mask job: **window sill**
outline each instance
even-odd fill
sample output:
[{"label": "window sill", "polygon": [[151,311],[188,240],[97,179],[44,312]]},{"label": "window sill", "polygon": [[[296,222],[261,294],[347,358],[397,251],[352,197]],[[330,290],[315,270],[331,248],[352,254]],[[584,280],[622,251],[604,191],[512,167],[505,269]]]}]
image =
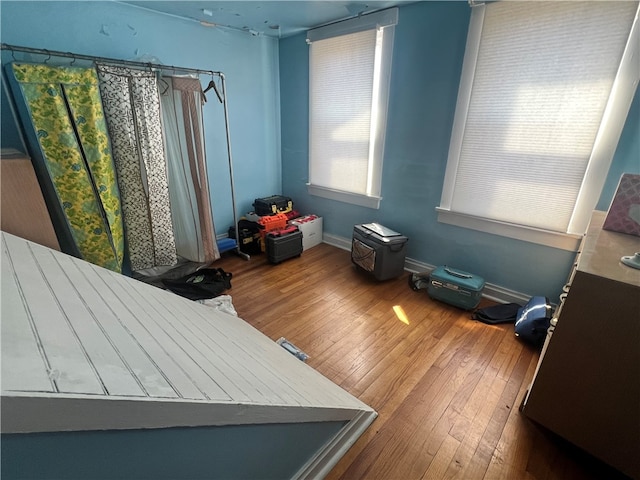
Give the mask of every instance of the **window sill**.
[{"label": "window sill", "polygon": [[515,239],[568,251],[575,252],[578,250],[582,236],[545,230],[497,221],[468,215],[444,209],[440,207],[436,207],[439,222],[457,226]]},{"label": "window sill", "polygon": [[373,196],[369,196],[336,190],[311,184],[307,184],[309,194],[333,200],[342,202],[374,209],[379,209],[382,197]]}]

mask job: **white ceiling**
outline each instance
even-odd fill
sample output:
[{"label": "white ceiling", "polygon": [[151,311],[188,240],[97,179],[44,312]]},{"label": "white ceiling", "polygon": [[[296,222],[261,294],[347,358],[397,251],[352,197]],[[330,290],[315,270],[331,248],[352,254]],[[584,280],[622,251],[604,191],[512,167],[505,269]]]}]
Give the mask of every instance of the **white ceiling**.
[{"label": "white ceiling", "polygon": [[414,3],[414,1],[376,1],[361,2],[309,0],[254,1],[248,0],[222,1],[149,1],[124,1],[120,2],[200,22],[246,31],[254,35],[263,35],[281,38],[299,33],[314,27],[366,13],[403,4]]}]

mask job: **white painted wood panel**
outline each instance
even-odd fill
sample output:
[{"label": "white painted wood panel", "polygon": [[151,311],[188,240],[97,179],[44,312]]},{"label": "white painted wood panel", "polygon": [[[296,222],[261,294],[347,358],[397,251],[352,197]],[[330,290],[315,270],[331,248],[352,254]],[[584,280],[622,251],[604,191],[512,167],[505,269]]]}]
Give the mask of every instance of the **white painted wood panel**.
[{"label": "white painted wood panel", "polygon": [[[121,284],[112,272],[90,265],[90,269],[94,271],[98,278],[97,288],[109,298],[110,304],[136,342],[144,349],[162,374],[169,382],[180,397],[190,399],[208,399],[206,395],[195,382],[191,375],[184,369],[185,353],[179,349],[173,349],[162,341],[170,342],[170,339],[165,336],[161,338],[154,336],[147,325],[150,321],[148,314],[130,294],[131,286]],[[185,363],[193,363],[187,358]],[[124,280],[135,281],[125,277]]]},{"label": "white painted wood panel", "polygon": [[262,401],[273,400],[273,395],[269,398],[254,384],[246,381],[246,377],[242,375],[243,366],[239,367],[235,361],[225,345],[224,337],[209,338],[195,325],[194,318],[188,315],[183,298],[159,289],[142,288],[148,286],[137,281],[138,285],[134,285],[140,295],[144,295],[149,301],[149,307],[154,312],[153,317],[159,325],[203,369],[210,372],[229,397],[239,401]]},{"label": "white painted wood panel", "polygon": [[139,343],[127,328],[122,319],[112,307],[117,304],[117,300],[110,290],[105,288],[98,289],[101,282],[93,269],[81,268],[85,263],[69,256],[60,256],[59,260],[64,266],[66,273],[73,282],[77,292],[91,308],[95,318],[101,329],[128,368],[130,373],[136,380],[145,394],[151,397],[172,398],[177,398],[178,394],[149,355],[147,351],[142,348]]},{"label": "white painted wood panel", "polygon": [[80,294],[76,285],[69,276],[73,271],[72,269],[63,269],[61,263],[65,263],[63,256],[53,256],[51,251],[36,248],[32,253],[43,274],[43,278],[49,284],[51,292],[57,302],[85,355],[86,359],[98,376],[106,394],[128,396],[140,396],[145,394],[128,367],[123,361],[112,341],[101,327],[91,307]]},{"label": "white painted wood panel", "polygon": [[367,426],[376,416],[374,411],[286,351],[241,319],[171,293],[2,232],[2,432],[25,432],[94,429],[160,428],[182,426],[233,425],[260,423],[328,421],[362,421],[363,413]]},{"label": "white painted wood panel", "polygon": [[[38,339],[28,311],[19,303],[2,300],[0,313],[1,317],[1,347],[3,356],[15,359],[12,363],[2,361],[1,379],[2,389],[9,391],[22,389],[47,392],[54,391],[54,386],[46,372],[50,369],[46,360],[42,354]],[[11,262],[5,250],[6,246],[3,240],[1,287],[3,295],[12,298],[21,298],[12,267],[4,262]]]},{"label": "white painted wood panel", "polygon": [[[87,358],[86,354],[53,292],[49,282],[43,275],[40,267],[34,259],[32,248],[44,248],[5,233],[4,239],[6,243],[9,262],[3,262],[3,265],[11,265],[14,270],[21,296],[20,301],[24,301],[44,349],[50,370],[45,372],[51,379],[54,385],[54,391],[70,393],[104,394],[105,390],[94,368]],[[16,363],[4,358],[3,353],[3,362]],[[3,304],[5,300],[5,292],[2,291]]]},{"label": "white painted wood panel", "polygon": [[[263,351],[254,343],[247,342],[245,338],[238,342],[237,335],[233,335],[233,329],[223,329],[216,327],[216,323],[220,321],[220,312],[213,313],[210,309],[204,309],[197,303],[185,305],[181,298],[174,295],[174,300],[165,302],[166,307],[174,316],[175,322],[179,324],[181,330],[191,332],[199,348],[203,349],[206,355],[217,358],[227,377],[232,378],[234,383],[245,392],[251,392],[254,398],[261,398],[272,403],[284,403],[305,404],[309,402],[296,390],[292,390],[285,380],[263,363],[264,359]],[[178,308],[186,315],[188,321],[177,315]],[[235,358],[247,359],[247,362],[228,361]],[[158,291],[155,295],[161,296],[166,292]]]},{"label": "white painted wood panel", "polygon": [[[13,396],[3,398],[2,407],[3,416],[2,433],[75,431],[88,430],[115,430],[159,428],[265,424],[337,421],[353,421],[364,412],[371,422],[376,414],[371,410],[366,411],[346,408],[317,408],[234,403],[218,403],[207,401],[194,401],[186,402],[182,399],[140,399],[69,395],[45,396],[36,394],[28,396]],[[23,419],[4,413],[18,410],[24,413]],[[42,411],[47,411],[48,415],[43,415]]]},{"label": "white painted wood panel", "polygon": [[[317,402],[327,405],[344,405],[345,399],[342,389],[336,388],[335,384],[302,361],[291,362],[291,355],[277,345],[270,339],[244,321],[238,322],[237,318],[231,315],[222,313],[216,316],[215,322],[210,322],[211,327],[224,334],[237,345],[246,357],[254,358],[269,371],[281,378],[287,386],[296,385],[295,392],[300,398],[303,405],[313,404]],[[350,397],[352,406],[366,406],[354,397]],[[203,314],[199,311],[195,313]]]}]

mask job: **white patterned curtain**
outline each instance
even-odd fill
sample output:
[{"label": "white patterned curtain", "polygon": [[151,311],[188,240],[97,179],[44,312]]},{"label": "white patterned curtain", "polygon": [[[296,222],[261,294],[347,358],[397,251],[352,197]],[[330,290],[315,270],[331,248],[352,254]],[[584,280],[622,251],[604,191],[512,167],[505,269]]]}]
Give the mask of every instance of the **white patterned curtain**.
[{"label": "white patterned curtain", "polygon": [[130,263],[133,271],[159,266],[172,266],[178,262],[172,219],[160,111],[160,100],[156,75],[152,72],[105,65],[97,65],[100,82],[100,91],[112,144],[113,153],[122,200],[122,205]]}]

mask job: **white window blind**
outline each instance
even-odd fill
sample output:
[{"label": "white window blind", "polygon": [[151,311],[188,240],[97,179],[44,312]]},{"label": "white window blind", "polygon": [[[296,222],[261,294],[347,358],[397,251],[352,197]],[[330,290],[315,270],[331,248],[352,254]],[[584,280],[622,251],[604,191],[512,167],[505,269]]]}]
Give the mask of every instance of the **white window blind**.
[{"label": "white window blind", "polygon": [[310,124],[313,134],[310,140],[310,178],[312,184],[365,195],[371,192],[368,180],[374,70],[376,30],[369,30],[315,42],[311,46],[312,71],[310,95],[311,106],[310,115]]},{"label": "white window blind", "polygon": [[630,35],[638,7],[637,2],[498,2],[474,7],[468,40],[440,211],[459,213],[470,217],[564,234],[583,233],[591,210],[595,207],[637,84],[637,57],[630,69],[632,79],[625,84],[619,75],[625,54],[629,56]]},{"label": "white window blind", "polygon": [[377,208],[380,200],[381,177],[391,52],[392,27],[397,21],[397,8],[358,18],[312,31],[307,35],[310,44],[309,117],[310,124],[309,147],[309,191],[313,194],[370,207]]}]

